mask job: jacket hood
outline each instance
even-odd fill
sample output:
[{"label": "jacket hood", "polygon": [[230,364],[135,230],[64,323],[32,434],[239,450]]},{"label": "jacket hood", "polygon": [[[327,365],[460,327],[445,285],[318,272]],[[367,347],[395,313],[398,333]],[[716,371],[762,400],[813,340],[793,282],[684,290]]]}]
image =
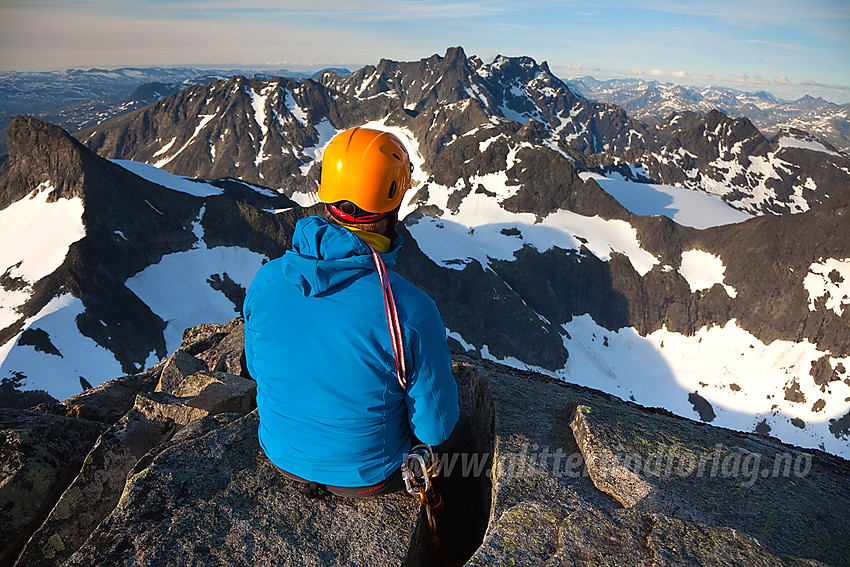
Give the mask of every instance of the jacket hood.
[{"label": "jacket hood", "polygon": [[[370,248],[363,240],[347,229],[319,217],[307,217],[297,221],[292,243],[292,249],[286,251],[283,257],[283,276],[306,296],[318,296],[374,271],[375,267]],[[387,268],[395,266],[402,243],[402,236],[397,236],[393,241],[389,252],[381,255]]]}]

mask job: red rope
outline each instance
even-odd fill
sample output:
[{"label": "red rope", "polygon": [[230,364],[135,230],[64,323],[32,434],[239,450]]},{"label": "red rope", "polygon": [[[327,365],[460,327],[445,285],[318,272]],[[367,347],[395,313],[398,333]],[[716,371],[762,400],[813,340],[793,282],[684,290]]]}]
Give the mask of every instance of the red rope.
[{"label": "red rope", "polygon": [[402,389],[406,391],[407,385],[407,379],[406,364],[402,333],[397,310],[385,265],[380,255],[375,249],[370,246],[371,254],[381,281],[383,291],[385,307],[392,346],[396,364],[398,382]]}]

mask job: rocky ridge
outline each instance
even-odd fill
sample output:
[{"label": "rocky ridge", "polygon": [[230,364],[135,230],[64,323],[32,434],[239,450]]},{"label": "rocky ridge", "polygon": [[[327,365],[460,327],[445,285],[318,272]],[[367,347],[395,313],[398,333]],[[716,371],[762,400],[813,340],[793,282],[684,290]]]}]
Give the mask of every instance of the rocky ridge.
[{"label": "rocky ridge", "polygon": [[[714,111],[701,120],[666,117],[664,124],[649,127],[632,118],[618,105],[585,100],[549,71],[548,65],[526,57],[497,57],[490,64],[453,47],[444,54],[410,62],[383,61],[340,77],[332,71],[296,84],[279,79],[254,81],[242,78],[190,89],[146,108],[80,133],[78,137],[102,156],[155,163],[175,173],[204,178],[231,176],[283,190],[288,195],[316,190],[317,170],[305,185],[303,176],[317,161],[315,153],[333,132],[372,121],[410,129],[418,142],[426,174],[448,188],[481,172],[481,164],[440,159],[451,141],[474,142],[476,148],[487,148],[494,140],[518,137],[536,148],[548,148],[563,155],[577,169],[609,173],[616,170],[632,179],[674,184],[721,195],[730,205],[755,214],[801,212],[823,202],[837,186],[850,180],[850,159],[814,138],[824,151],[801,150],[793,134],[790,149],[782,139],[790,137],[787,130],[769,143],[747,118],[735,119]],[[685,172],[673,176],[669,170],[677,167]],[[245,123],[245,114],[255,119]]]},{"label": "rocky ridge", "polygon": [[[4,437],[16,436],[17,444],[7,444],[11,466],[3,470],[0,518],[18,540],[3,542],[2,565],[211,565],[215,564],[346,565],[438,565],[446,556],[434,553],[414,500],[402,493],[367,501],[351,501],[327,495],[310,501],[265,460],[257,443],[252,381],[241,376],[242,323],[236,319],[227,325],[206,325],[186,331],[181,349],[149,371],[113,380],[66,401],[24,410],[1,410]],[[737,433],[646,409],[596,391],[456,354],[455,371],[462,404],[470,414],[476,452],[454,465],[475,473],[486,522],[481,527],[483,541],[465,565],[520,564],[575,565],[591,562],[611,565],[650,561],[658,565],[848,565],[848,534],[843,515],[848,503],[849,462],[815,451],[802,451],[764,436]],[[47,425],[79,439],[78,445],[61,447],[35,435]],[[67,473],[50,486],[30,482],[35,471]],[[55,458],[88,454],[82,462],[45,461],[40,455],[52,453]]]}]

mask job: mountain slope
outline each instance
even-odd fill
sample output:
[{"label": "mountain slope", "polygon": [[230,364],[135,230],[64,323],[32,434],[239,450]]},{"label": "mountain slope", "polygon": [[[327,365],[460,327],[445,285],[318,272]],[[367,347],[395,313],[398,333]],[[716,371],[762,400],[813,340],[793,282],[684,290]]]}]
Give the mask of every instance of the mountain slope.
[{"label": "mountain slope", "polygon": [[[317,81],[253,81],[238,77],[200,89],[190,89],[80,135],[87,143],[112,158],[133,158],[203,177],[242,175],[243,183],[215,181],[213,186],[241,186],[240,194],[190,196],[179,237],[187,240],[136,271],[124,270],[115,280],[159,318],[160,335],[135,348],[149,357],[159,343],[169,347],[197,314],[231,319],[239,289],[248,286],[250,267],[282,253],[296,219],[317,209],[278,211],[288,206],[263,195],[282,191],[304,205],[313,205],[322,147],[339,128],[363,123],[395,132],[409,148],[415,168],[414,187],[404,204],[406,246],[398,270],[436,298],[454,348],[608,391],[623,398],[746,431],[770,431],[786,440],[847,455],[850,406],[850,323],[846,189],[816,172],[836,156],[810,149],[814,141],[798,136],[796,142],[775,149],[746,121],[734,121],[720,114],[688,117],[642,136],[615,107],[587,103],[556,83],[543,66],[525,58],[499,58],[489,66],[452,49],[445,55],[410,63],[384,62],[343,79],[327,73]],[[699,230],[678,225],[667,216],[637,216],[581,170],[623,168],[650,150],[660,148],[688,144],[708,174],[721,168],[714,154],[740,158],[750,169],[727,178],[732,193],[759,202],[758,212],[783,212],[797,195],[782,184],[798,182],[793,174],[768,185],[766,169],[809,152],[822,159],[795,163],[800,172],[825,180],[820,192],[800,193],[808,212],[775,215]],[[575,111],[570,127],[589,134],[568,140],[550,125]],[[511,112],[539,116],[522,124],[505,116]],[[10,160],[10,173],[28,159],[23,153]],[[33,189],[6,183],[16,197]],[[127,167],[153,178],[151,171],[139,163]],[[221,247],[248,248],[231,257]],[[23,328],[20,324],[6,333],[11,340]],[[245,179],[273,188],[245,187]],[[9,350],[31,346],[5,342]],[[758,158],[774,153],[768,165]],[[754,193],[763,181],[769,191]]]},{"label": "mountain slope", "polygon": [[[167,345],[162,335],[168,322],[140,298],[148,270],[180,254],[209,255],[226,231],[228,245],[281,253],[274,217],[258,208],[278,208],[292,204],[282,196],[257,195],[257,190],[235,182],[218,187],[203,183],[185,182],[198,188],[195,194],[169,189],[141,178],[118,165],[96,156],[58,128],[31,118],[15,118],[9,127],[10,169],[0,182],[0,213],[6,217],[23,213],[33,221],[26,226],[4,223],[4,240],[21,244],[4,252],[0,341],[3,345],[3,373],[21,374],[50,388],[53,395],[79,391],[79,375],[92,384],[101,382],[110,375],[137,370],[165,355]],[[217,280],[227,281],[227,272],[246,260],[241,256],[225,263],[219,258],[199,267],[201,282],[217,273]],[[156,275],[155,296],[177,275],[165,272]],[[257,230],[250,225],[265,214],[272,219]],[[52,260],[46,264],[38,250],[52,248]],[[66,226],[59,234],[68,235],[62,243],[55,240],[57,226]],[[239,302],[227,300],[232,314],[239,312]],[[248,285],[253,271],[237,283]],[[140,289],[131,289],[134,281]]]}]

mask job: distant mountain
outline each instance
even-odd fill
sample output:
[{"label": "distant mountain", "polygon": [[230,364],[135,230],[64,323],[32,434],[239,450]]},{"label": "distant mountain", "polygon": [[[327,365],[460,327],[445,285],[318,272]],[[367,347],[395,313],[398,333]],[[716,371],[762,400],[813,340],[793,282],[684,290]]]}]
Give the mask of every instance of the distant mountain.
[{"label": "distant mountain", "polygon": [[[578,169],[700,190],[720,196],[732,206],[752,214],[802,212],[823,202],[835,188],[850,180],[850,159],[817,138],[788,130],[771,142],[747,119],[732,119],[717,111],[676,115],[649,127],[631,118],[617,105],[590,102],[576,95],[543,64],[528,58],[497,57],[490,65],[457,49],[417,62],[402,63],[386,60],[342,77],[328,71],[314,81],[252,80],[238,77],[183,91],[178,95],[79,134],[88,146],[106,157],[148,162],[178,174],[206,178],[229,176],[281,189],[288,194],[310,191],[316,182],[315,153],[337,126],[353,125],[389,117],[390,123],[409,124],[424,147],[426,166],[440,183],[452,187],[462,176],[454,153],[438,164],[428,161],[455,136],[468,135],[484,141],[488,129],[502,125],[531,143],[541,144],[573,161]],[[443,128],[448,116],[459,113],[467,115],[460,127]],[[807,145],[791,139],[795,136],[813,140]],[[304,172],[313,177],[305,184]]]},{"label": "distant mountain", "polygon": [[41,111],[49,111],[73,104],[106,99],[124,99],[141,85],[149,83],[180,84],[203,84],[212,80],[239,75],[272,77],[281,76],[305,78],[305,74],[282,69],[263,71],[240,69],[209,69],[148,67],[144,68],[123,68],[108,70],[95,68],[87,69],[70,69],[63,71],[35,72],[20,72],[8,71],[0,72],[0,108],[17,113],[30,113],[34,107]]},{"label": "distant mountain", "polygon": [[566,80],[570,88],[588,99],[616,104],[624,108],[631,117],[649,125],[668,119],[673,113],[694,112],[705,115],[714,110],[718,110],[731,117],[744,117],[749,119],[767,136],[774,136],[783,129],[794,128],[816,134],[819,138],[846,153],[850,151],[850,104],[837,105],[820,98],[815,98],[807,95],[795,101],[783,101],[764,91],[753,93],[717,86],[695,87],[635,79],[616,79],[601,81],[589,76]]},{"label": "distant mountain", "polygon": [[[0,154],[6,153],[5,132],[10,116],[18,114],[32,115],[59,126],[72,133],[155,102],[165,96],[191,86],[200,86],[214,80],[240,75],[255,78],[285,77],[303,79],[314,75],[282,69],[271,70],[172,68],[151,67],[147,68],[124,68],[108,70],[94,68],[86,70],[79,69],[45,72],[0,72]],[[348,73],[346,69],[333,69],[340,74]]]},{"label": "distant mountain", "polygon": [[[295,220],[313,212],[322,149],[336,132],[363,123],[393,131],[405,141],[415,166],[414,187],[403,206],[405,250],[397,270],[435,297],[454,349],[601,389],[620,397],[726,427],[775,435],[787,441],[847,456],[850,431],[850,233],[848,160],[812,135],[793,130],[771,143],[746,119],[692,113],[649,127],[632,119],[618,106],[584,100],[533,59],[498,57],[489,64],[456,48],[417,62],[382,61],[343,77],[329,71],[315,80],[233,78],[179,91],[153,104],[78,134],[81,144],[58,129],[32,119],[15,118],[9,130],[9,158],[0,187],[0,219],[33,218],[36,224],[2,223],[4,241],[28,243],[8,250],[1,264],[0,376],[24,377],[28,387],[79,389],[80,375],[93,384],[147,366],[177,346],[184,327],[233,319],[255,269],[287,248]],[[626,183],[625,178],[654,181],[680,171],[684,187]],[[629,198],[630,186],[644,198]]]}]

